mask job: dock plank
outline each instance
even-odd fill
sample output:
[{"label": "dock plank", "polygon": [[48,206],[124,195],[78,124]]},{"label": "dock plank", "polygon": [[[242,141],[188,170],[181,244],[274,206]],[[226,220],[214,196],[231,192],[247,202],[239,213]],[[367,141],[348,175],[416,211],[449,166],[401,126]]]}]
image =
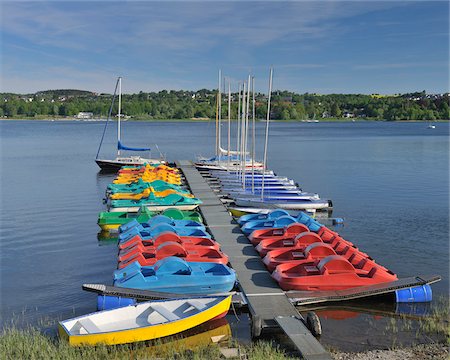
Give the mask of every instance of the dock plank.
[{"label": "dock plank", "polygon": [[262,328],[280,327],[291,339],[306,359],[332,359],[320,343],[309,331],[301,320],[301,316],[291,302],[272,277],[265,267],[259,255],[249,241],[242,233],[240,229],[216,194],[192,163],[187,161],[178,161],[177,165],[182,171],[193,194],[203,202],[199,207],[206,225],[216,241],[220,243],[222,249],[228,256],[231,265],[236,272],[240,289],[247,302],[252,321]]}]

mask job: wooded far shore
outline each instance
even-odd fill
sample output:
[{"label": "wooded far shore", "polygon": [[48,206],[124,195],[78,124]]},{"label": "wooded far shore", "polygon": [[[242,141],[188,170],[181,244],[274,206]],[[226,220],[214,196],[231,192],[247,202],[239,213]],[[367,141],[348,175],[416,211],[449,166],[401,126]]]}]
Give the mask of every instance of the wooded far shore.
[{"label": "wooded far shore", "polygon": [[[274,120],[301,121],[349,121],[357,119],[397,121],[421,121],[448,120],[450,116],[449,111],[449,93],[441,94],[426,94],[425,91],[405,94],[386,95],[374,94],[369,95],[359,94],[299,94],[287,91],[274,91],[272,94],[270,119]],[[96,93],[80,90],[50,90],[29,94],[0,93],[0,118],[6,119],[88,119],[107,118],[112,101],[113,95]],[[215,119],[217,95],[217,90],[202,89],[197,91],[171,91],[163,90],[158,92],[130,94],[122,94],[122,113],[124,119],[143,120],[206,120]],[[267,94],[255,93],[255,118],[265,120],[267,108]],[[236,118],[239,104],[239,97],[237,93],[231,93],[231,119]],[[222,119],[228,119],[228,94],[222,94]],[[117,115],[117,100],[112,111],[112,118]]]}]

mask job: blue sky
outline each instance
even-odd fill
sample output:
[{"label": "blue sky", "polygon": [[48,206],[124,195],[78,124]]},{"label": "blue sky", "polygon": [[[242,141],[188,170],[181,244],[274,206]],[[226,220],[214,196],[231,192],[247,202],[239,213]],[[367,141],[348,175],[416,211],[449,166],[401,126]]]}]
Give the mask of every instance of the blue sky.
[{"label": "blue sky", "polygon": [[299,92],[336,93],[382,93],[387,94],[425,90],[430,93],[449,92],[449,6],[447,1],[236,1],[166,1],[162,2],[150,1],[45,1],[1,1],[1,76],[0,91],[26,93],[49,89],[72,88],[112,93],[117,75],[123,76],[123,92],[154,91],[165,89],[180,89],[193,90],[217,87],[218,69],[233,80],[233,87],[250,72],[255,75],[257,90],[266,92],[270,65],[274,66],[274,88]]}]

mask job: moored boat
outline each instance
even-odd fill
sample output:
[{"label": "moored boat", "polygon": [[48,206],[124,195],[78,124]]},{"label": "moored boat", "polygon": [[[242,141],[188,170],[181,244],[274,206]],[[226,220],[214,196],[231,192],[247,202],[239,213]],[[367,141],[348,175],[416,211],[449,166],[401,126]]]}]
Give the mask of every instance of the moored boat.
[{"label": "moored boat", "polygon": [[236,279],[235,271],[223,264],[210,263],[204,262],[187,262],[180,258],[176,257],[167,257],[157,262],[154,266],[142,267],[138,262],[134,262],[124,268],[114,272],[114,286],[174,293],[187,294],[185,293],[207,294],[222,293],[231,291],[234,286]]},{"label": "moored boat", "polygon": [[109,345],[122,344],[155,339],[179,333],[211,320],[225,316],[229,309],[231,302],[231,296],[219,296],[215,297],[205,297],[174,300],[154,301],[93,313],[59,322],[59,336],[68,340],[69,344],[74,346],[87,345],[97,345],[104,344]]},{"label": "moored boat", "polygon": [[397,276],[389,270],[370,264],[366,267],[358,268],[353,265],[343,257],[338,255],[331,255],[324,258],[315,260],[314,262],[307,262],[299,264],[295,263],[289,263],[278,265],[272,274],[272,276],[279,284],[282,289],[286,291],[290,290],[305,291],[322,291],[347,289],[361,286],[378,284],[397,280]]},{"label": "moored boat", "polygon": [[119,259],[118,268],[121,269],[133,262],[138,261],[141,266],[151,266],[160,260],[170,256],[174,256],[182,258],[188,262],[207,262],[220,263],[226,265],[228,262],[228,257],[219,250],[202,246],[190,247],[183,246],[182,244],[175,242],[166,242],[151,250],[150,252],[148,248],[143,251],[139,251],[142,249],[138,246],[134,248],[139,250],[128,256],[122,256],[119,258],[126,258],[121,261]]},{"label": "moored boat", "polygon": [[110,206],[109,211],[114,212],[137,212],[142,205],[148,208],[153,211],[163,211],[169,208],[176,208],[180,210],[186,210],[191,211],[195,209],[202,203],[199,199],[193,198],[187,198],[182,196],[178,194],[171,194],[167,196],[159,198],[149,198],[136,201],[137,200],[112,200]]},{"label": "moored boat", "polygon": [[200,246],[204,246],[216,249],[220,248],[217,242],[216,242],[210,238],[206,237],[180,236],[175,233],[171,232],[164,232],[159,235],[155,238],[148,239],[144,239],[138,235],[128,240],[118,244],[120,251],[130,249],[138,245],[144,248],[152,247],[156,247],[166,242],[176,242],[181,244],[185,247]]},{"label": "moored boat", "polygon": [[[102,171],[116,171],[123,166],[140,166],[146,164],[163,164],[166,162],[161,159],[144,158],[138,155],[130,156],[123,156],[120,151],[146,152],[150,152],[151,148],[134,148],[123,145],[121,141],[121,101],[122,91],[121,87],[122,79],[120,76],[117,80],[109,115],[107,119],[100,144],[96,156],[95,161]],[[118,110],[117,115],[118,119],[117,124],[117,155],[115,159],[103,159],[99,158],[100,150],[102,145],[105,132],[112,113],[112,109],[117,91],[118,91]]]}]

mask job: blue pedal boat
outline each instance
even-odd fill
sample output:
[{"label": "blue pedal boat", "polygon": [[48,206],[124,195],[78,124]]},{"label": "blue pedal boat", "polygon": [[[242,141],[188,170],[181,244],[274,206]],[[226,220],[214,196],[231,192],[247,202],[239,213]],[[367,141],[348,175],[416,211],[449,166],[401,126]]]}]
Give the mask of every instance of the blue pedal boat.
[{"label": "blue pedal boat", "polygon": [[296,222],[296,219],[291,216],[282,216],[276,219],[262,220],[249,221],[241,227],[241,231],[247,236],[248,236],[255,230],[265,229],[270,228],[282,228]]},{"label": "blue pedal boat", "polygon": [[180,227],[174,227],[168,224],[158,224],[151,228],[145,228],[140,225],[132,228],[125,232],[119,234],[118,239],[120,243],[126,242],[136,235],[140,235],[143,240],[150,240],[155,238],[159,235],[166,232],[170,232],[175,233],[180,236],[203,237],[207,238],[211,238],[211,235],[205,231],[205,229],[198,228]]},{"label": "blue pedal boat", "polygon": [[292,216],[285,210],[281,209],[278,209],[271,211],[266,214],[249,214],[241,216],[237,221],[239,225],[239,226],[243,226],[245,224],[250,221],[257,221],[274,220],[280,217],[285,216]]},{"label": "blue pedal boat", "polygon": [[191,220],[175,220],[171,218],[164,215],[157,215],[150,219],[146,222],[140,223],[138,221],[134,220],[120,226],[119,231],[120,233],[125,232],[131,229],[140,225],[145,229],[154,227],[160,224],[166,224],[171,226],[175,228],[180,227],[196,228],[205,230],[204,224]]},{"label": "blue pedal boat", "polygon": [[300,223],[307,226],[309,230],[314,232],[318,232],[323,225],[302,211],[297,217],[287,216],[280,213],[280,210],[275,210],[271,213],[275,213],[272,218],[255,220],[251,220],[244,222],[241,226],[241,230],[247,237],[255,230],[265,229],[272,228],[283,228],[293,223]]},{"label": "blue pedal boat", "polygon": [[136,261],[124,268],[114,272],[114,286],[128,288],[183,294],[210,294],[225,293],[231,291],[235,285],[236,279],[235,271],[227,266],[222,264],[203,262],[189,262],[177,257],[168,257],[158,261],[154,266],[142,266]]}]

